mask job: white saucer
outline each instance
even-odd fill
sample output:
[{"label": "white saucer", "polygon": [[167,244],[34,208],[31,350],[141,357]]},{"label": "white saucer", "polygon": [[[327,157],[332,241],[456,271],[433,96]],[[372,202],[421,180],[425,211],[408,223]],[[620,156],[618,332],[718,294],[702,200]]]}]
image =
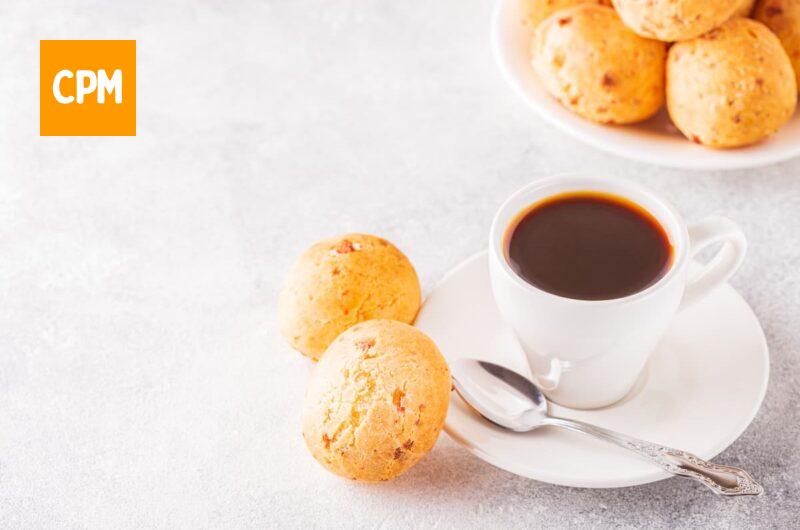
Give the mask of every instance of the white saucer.
[{"label": "white saucer", "polygon": [[[745,300],[730,285],[724,285],[707,298],[679,314],[659,347],[654,353],[633,392],[617,404],[600,410],[580,411],[552,405],[551,412],[557,415],[584,420],[647,440],[690,451],[703,458],[712,458],[737,439],[754,418],[766,391],[769,368],[768,350],[760,324]],[[522,435],[506,431],[480,418],[454,393],[444,429],[449,435],[485,461],[515,474],[559,485],[600,488],[638,485],[669,477],[651,464],[615,446],[575,433],[548,427]],[[502,364],[526,375],[530,374],[523,354],[510,330],[502,321],[494,303],[489,282],[487,255],[483,252],[470,258],[451,271],[429,295],[418,316],[416,326],[432,337],[450,362],[461,357],[480,358]]]},{"label": "white saucer", "polygon": [[707,148],[690,142],[673,126],[664,110],[654,117],[639,124],[623,126],[612,126],[597,124],[581,118],[562,106],[544,90],[531,68],[529,47],[533,29],[523,22],[523,3],[519,0],[497,0],[492,25],[492,41],[495,59],[506,79],[521,98],[541,117],[581,141],[617,155],[659,165],[699,170],[736,169],[766,165],[800,156],[800,111],[778,132],[766,140],[747,147],[725,150]]}]

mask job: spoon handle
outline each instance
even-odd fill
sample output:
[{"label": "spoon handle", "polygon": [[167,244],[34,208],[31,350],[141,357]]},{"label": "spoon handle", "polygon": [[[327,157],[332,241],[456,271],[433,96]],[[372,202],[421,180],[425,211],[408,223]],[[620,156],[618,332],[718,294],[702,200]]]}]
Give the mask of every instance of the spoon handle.
[{"label": "spoon handle", "polygon": [[652,443],[576,420],[554,417],[548,417],[545,421],[546,425],[557,426],[591,435],[630,450],[649,460],[671,474],[688,477],[700,482],[719,495],[760,495],[764,490],[747,472],[739,468],[715,464],[704,460],[688,452]]}]

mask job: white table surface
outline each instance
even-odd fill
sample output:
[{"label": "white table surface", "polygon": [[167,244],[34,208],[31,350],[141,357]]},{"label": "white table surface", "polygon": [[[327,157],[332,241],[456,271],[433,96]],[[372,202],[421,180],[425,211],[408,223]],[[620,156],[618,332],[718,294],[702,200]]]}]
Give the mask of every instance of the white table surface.
[{"label": "white table surface", "polygon": [[[0,7],[0,356],[0,527],[80,528],[447,527],[790,527],[800,512],[800,377],[800,160],[756,171],[689,173],[633,163],[587,148],[536,119],[501,81],[488,46],[489,1],[294,0],[253,2],[108,2],[4,2]],[[375,232],[397,243],[412,258],[427,291],[450,268],[485,245],[490,217],[503,198],[524,183],[556,172],[581,170],[632,177],[664,193],[690,220],[715,212],[740,221],[751,243],[750,256],[733,283],[761,318],[771,349],[771,382],[764,404],[753,424],[718,460],[750,469],[767,489],[763,498],[720,499],[681,479],[616,490],[580,490],[532,482],[492,468],[443,435],[432,453],[396,482],[361,486],[329,475],[308,455],[300,435],[299,414],[310,363],[284,345],[275,330],[275,300],[282,278],[298,252],[317,239],[347,231]],[[46,138],[38,136],[38,40],[45,38],[131,38],[137,40],[138,137]]]}]

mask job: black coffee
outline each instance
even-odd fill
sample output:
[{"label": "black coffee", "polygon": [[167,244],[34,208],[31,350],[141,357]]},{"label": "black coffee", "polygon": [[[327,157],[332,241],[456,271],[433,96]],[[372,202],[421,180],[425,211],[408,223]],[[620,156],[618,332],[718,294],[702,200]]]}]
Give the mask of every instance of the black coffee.
[{"label": "black coffee", "polygon": [[673,248],[664,229],[652,215],[641,207],[621,197],[597,192],[571,192],[552,197],[536,204],[520,214],[507,230],[505,238],[506,257],[513,270],[531,284],[550,293],[569,298],[585,300],[603,300],[624,297],[640,291],[655,283],[666,274],[672,263]]}]

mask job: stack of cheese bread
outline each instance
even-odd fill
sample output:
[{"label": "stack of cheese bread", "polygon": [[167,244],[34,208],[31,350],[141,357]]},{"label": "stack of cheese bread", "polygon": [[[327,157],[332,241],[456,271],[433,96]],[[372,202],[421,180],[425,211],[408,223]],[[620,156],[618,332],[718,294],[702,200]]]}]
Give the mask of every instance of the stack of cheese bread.
[{"label": "stack of cheese bread", "polygon": [[297,350],[317,362],[306,393],[302,421],[303,437],[312,455],[330,471],[351,479],[370,482],[389,480],[411,467],[433,447],[442,428],[449,403],[451,381],[448,366],[433,341],[411,325],[420,307],[421,293],[417,274],[405,255],[386,239],[364,234],[348,234],[319,242],[305,251],[290,270],[278,300],[279,327],[284,338]]},{"label": "stack of cheese bread", "polygon": [[547,91],[567,108],[587,119],[604,124],[629,124],[643,121],[657,112],[665,104],[675,126],[690,140],[710,147],[731,148],[752,144],[774,133],[790,119],[795,110],[800,70],[800,0],[761,0],[754,6],[755,0],[523,0],[525,9],[525,23],[535,27],[531,45],[531,64]]}]

